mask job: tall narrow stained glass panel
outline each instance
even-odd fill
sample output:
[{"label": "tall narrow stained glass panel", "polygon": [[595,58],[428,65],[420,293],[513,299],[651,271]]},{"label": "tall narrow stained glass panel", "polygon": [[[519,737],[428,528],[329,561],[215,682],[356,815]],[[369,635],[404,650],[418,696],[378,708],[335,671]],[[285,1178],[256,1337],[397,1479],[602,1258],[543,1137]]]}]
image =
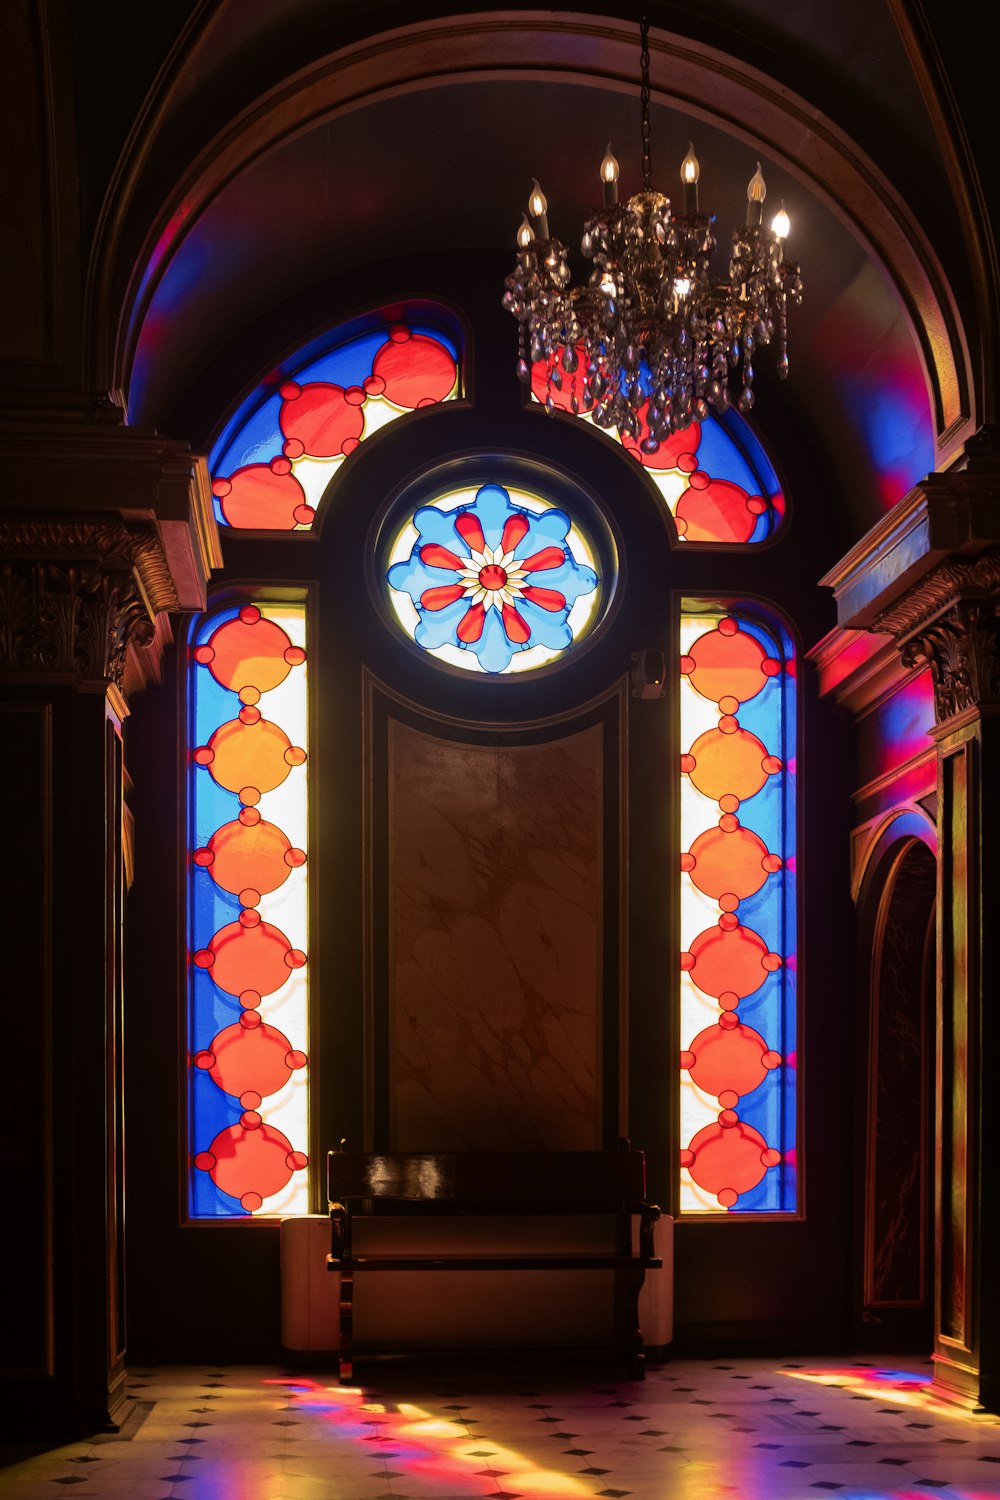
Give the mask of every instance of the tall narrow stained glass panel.
[{"label": "tall narrow stained glass panel", "polygon": [[798,1205],[796,1175],[795,657],[790,638],[773,617],[746,605],[707,606],[686,600],[680,621],[681,849],[680,903],[681,965],[680,1042],[681,1210],[694,1213],[795,1212]]},{"label": "tall narrow stained glass panel", "polygon": [[306,606],[259,601],[226,606],[198,617],[191,630],[188,687],[188,882],[189,1214],[196,1219],[308,1212],[308,863]]}]

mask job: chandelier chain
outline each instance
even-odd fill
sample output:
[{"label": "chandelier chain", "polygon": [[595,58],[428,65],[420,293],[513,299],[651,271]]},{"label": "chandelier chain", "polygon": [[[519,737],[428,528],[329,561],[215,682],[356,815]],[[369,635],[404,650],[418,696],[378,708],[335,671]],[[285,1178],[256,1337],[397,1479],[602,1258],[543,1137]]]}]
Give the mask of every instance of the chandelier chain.
[{"label": "chandelier chain", "polygon": [[641,132],[643,159],[643,189],[648,193],[651,189],[652,178],[651,157],[651,133],[649,112],[650,98],[649,70],[650,62],[648,39],[649,25],[647,17],[643,16],[640,25],[641,51],[640,63],[641,67]]}]

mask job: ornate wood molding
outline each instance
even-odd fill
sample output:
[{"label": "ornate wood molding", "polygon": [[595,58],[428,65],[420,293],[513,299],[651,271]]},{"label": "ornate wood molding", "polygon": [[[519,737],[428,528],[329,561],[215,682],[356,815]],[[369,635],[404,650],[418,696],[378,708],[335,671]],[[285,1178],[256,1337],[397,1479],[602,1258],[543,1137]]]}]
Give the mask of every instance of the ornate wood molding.
[{"label": "ornate wood molding", "polygon": [[[814,650],[814,658],[842,699],[858,688],[848,680],[871,675],[876,650],[859,651],[841,644],[843,631],[862,631],[894,640],[904,670],[929,668],[934,688],[936,723],[942,724],[967,711],[1000,702],[1000,429],[986,425],[966,441],[960,464],[945,472],[929,475],[821,581],[834,589],[838,604],[839,630]],[[838,654],[846,659],[838,668]]]},{"label": "ornate wood molding", "polygon": [[182,442],[123,424],[121,410],[113,399],[77,400],[68,398],[18,410],[0,406],[0,435],[6,457],[0,525],[0,677],[54,677],[70,685],[104,686],[117,711],[128,711],[124,694],[158,679],[163,652],[171,639],[170,612],[204,608],[207,577],[222,561],[205,460]]},{"label": "ornate wood molding", "polygon": [[953,558],[940,565],[899,599],[876,615],[869,628],[874,632],[891,634],[898,639],[909,636],[929,625],[940,615],[966,597],[988,596],[1000,590],[1000,550],[971,558]]},{"label": "ornate wood molding", "polygon": [[944,613],[926,624],[901,645],[901,656],[904,666],[929,664],[934,688],[936,720],[940,724],[950,721],[967,710],[1000,704],[1000,600],[999,596],[983,599],[960,598]]},{"label": "ornate wood molding", "polygon": [[59,519],[0,516],[0,553],[5,560],[0,570],[0,674],[55,676],[77,683],[111,683],[122,690],[130,648],[147,648],[155,641],[157,616],[163,611],[180,607],[158,531],[152,524],[129,525],[121,520]]}]

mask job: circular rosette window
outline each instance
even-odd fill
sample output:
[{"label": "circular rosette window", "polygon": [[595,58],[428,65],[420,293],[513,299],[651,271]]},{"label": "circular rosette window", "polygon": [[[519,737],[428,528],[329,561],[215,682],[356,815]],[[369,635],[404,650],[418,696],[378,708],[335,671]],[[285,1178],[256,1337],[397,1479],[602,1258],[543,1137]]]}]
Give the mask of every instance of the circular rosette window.
[{"label": "circular rosette window", "polygon": [[452,488],[410,513],[391,543],[386,574],[389,602],[396,620],[412,641],[439,662],[491,677],[535,670],[559,660],[583,640],[600,620],[604,590],[598,551],[566,510],[534,493],[513,485],[487,484]]}]

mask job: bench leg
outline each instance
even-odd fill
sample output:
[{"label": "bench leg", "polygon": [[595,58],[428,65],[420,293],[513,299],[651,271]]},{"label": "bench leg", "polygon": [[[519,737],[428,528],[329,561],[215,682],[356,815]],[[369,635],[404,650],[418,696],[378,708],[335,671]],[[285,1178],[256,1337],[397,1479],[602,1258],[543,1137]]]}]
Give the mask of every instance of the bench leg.
[{"label": "bench leg", "polygon": [[354,1276],[352,1270],[342,1268],[340,1275],[339,1325],[340,1331],[339,1362],[339,1381],[342,1385],[351,1383],[353,1379],[353,1304]]},{"label": "bench leg", "polygon": [[645,1358],[638,1309],[638,1302],[645,1275],[643,1267],[636,1268],[621,1268],[615,1272],[614,1305],[614,1343],[626,1356],[630,1377],[637,1379],[645,1379]]}]

